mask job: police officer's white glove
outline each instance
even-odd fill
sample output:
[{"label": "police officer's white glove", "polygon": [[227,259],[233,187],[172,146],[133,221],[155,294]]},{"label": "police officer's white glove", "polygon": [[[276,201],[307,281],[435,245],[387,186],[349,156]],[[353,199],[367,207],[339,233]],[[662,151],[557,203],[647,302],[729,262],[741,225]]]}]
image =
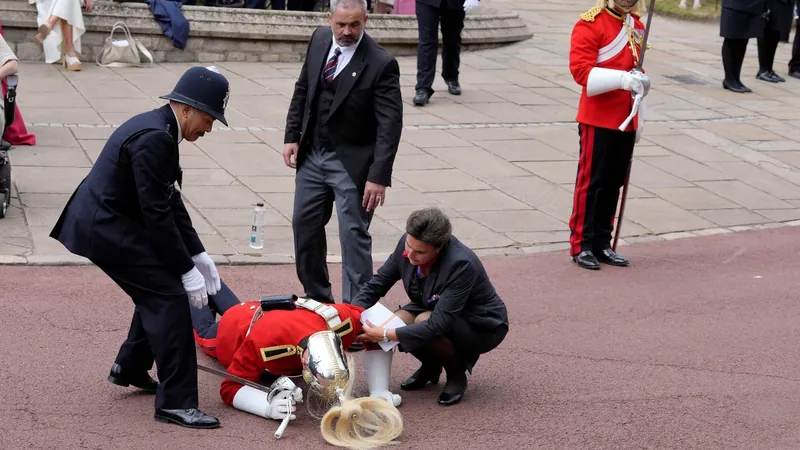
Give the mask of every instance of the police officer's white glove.
[{"label": "police officer's white glove", "polygon": [[270,387],[273,391],[276,390],[289,390],[292,394],[292,399],[297,403],[303,403],[303,394],[301,389],[289,378],[285,376],[280,376],[276,381],[272,383]]},{"label": "police officer's white glove", "polygon": [[200,309],[204,306],[208,304],[208,300],[205,279],[197,267],[193,267],[192,269],[181,277],[184,288],[188,295],[190,304],[196,308]]},{"label": "police officer's white glove", "polygon": [[192,259],[205,279],[206,288],[208,295],[216,295],[221,288],[221,281],[217,270],[215,264],[205,251],[192,257]]},{"label": "police officer's white glove", "polygon": [[468,12],[473,9],[479,6],[479,0],[465,0],[463,8],[465,12]]}]

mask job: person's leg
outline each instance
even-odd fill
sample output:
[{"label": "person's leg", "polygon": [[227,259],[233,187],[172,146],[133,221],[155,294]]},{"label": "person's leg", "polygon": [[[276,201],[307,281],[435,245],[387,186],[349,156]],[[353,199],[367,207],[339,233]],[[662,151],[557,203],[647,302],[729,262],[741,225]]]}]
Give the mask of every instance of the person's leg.
[{"label": "person's leg", "polygon": [[461,95],[461,89],[459,81],[460,56],[462,39],[461,34],[464,27],[465,11],[462,9],[444,9],[442,12],[441,24],[443,45],[442,48],[442,76],[448,86],[448,93],[455,95]]},{"label": "person's leg", "polygon": [[796,20],[795,37],[794,35],[791,58],[788,64],[788,69],[789,75],[796,78],[800,78],[800,20]]},{"label": "person's leg", "polygon": [[241,302],[238,298],[222,280],[221,287],[218,293],[214,295],[210,295],[208,304],[200,309],[194,308],[190,308],[191,317],[195,340],[203,352],[212,357],[217,359],[216,346],[216,339],[218,324],[216,317],[217,312],[222,315],[231,307]]},{"label": "person's leg", "polygon": [[579,138],[580,142],[578,167],[575,186],[572,213],[569,220],[570,234],[570,254],[575,262],[581,267],[593,270],[599,269],[599,264],[592,250],[592,242],[594,241],[595,225],[598,197],[598,191],[601,186],[601,169],[609,149],[607,139],[604,139],[608,131],[600,128],[579,123]]},{"label": "person's leg", "polygon": [[159,382],[155,402],[156,411],[154,418],[159,421],[167,421],[183,426],[195,428],[219,428],[219,420],[198,410],[197,362],[194,344],[189,302],[179,277],[160,267],[130,266],[118,266],[103,269],[133,300],[139,317],[138,322],[143,330],[157,365]]},{"label": "person's leg", "polygon": [[601,262],[618,266],[627,266],[629,261],[611,250],[612,233],[614,228],[614,218],[620,197],[620,191],[625,182],[635,143],[635,132],[621,132],[617,130],[602,130],[602,136],[600,136],[601,130],[598,130],[596,139],[605,149],[599,177],[599,185],[596,196],[596,208],[594,224],[594,238],[592,242],[592,248],[595,255]]},{"label": "person's leg", "polygon": [[415,87],[416,95],[414,98],[414,104],[418,106],[427,104],[434,91],[432,87],[435,78],[438,49],[439,9],[430,6],[416,1],[416,15],[418,26],[417,82]]},{"label": "person's leg", "polygon": [[760,80],[774,83],[786,81],[773,70],[774,59],[780,39],[780,32],[766,27],[762,36],[757,39],[759,69],[757,73],[756,78]]},{"label": "person's leg", "polygon": [[753,91],[743,84],[740,79],[742,67],[749,39],[738,39],[724,38],[722,46],[722,60],[725,73],[725,79],[723,83],[723,88],[739,93],[748,93]]},{"label": "person's leg", "polygon": [[325,227],[331,217],[334,198],[332,190],[325,184],[321,163],[321,151],[312,148],[297,171],[292,223],[294,238],[297,274],[307,296],[321,302],[334,303],[327,265],[327,243]]},{"label": "person's leg", "polygon": [[373,274],[372,247],[372,239],[368,229],[372,216],[362,205],[363,197],[334,151],[326,151],[323,155],[322,166],[326,184],[333,189],[338,221],[340,242],[342,254],[342,303],[349,303],[360,291],[363,285],[371,279]]},{"label": "person's leg", "polygon": [[[409,352],[422,363],[417,370],[401,384],[401,389],[406,390],[416,390],[424,388],[428,383],[437,384],[439,381],[443,367],[441,361],[437,359],[437,355],[426,346],[426,347]],[[422,311],[415,315],[413,323],[419,323],[429,319],[432,311]]]}]

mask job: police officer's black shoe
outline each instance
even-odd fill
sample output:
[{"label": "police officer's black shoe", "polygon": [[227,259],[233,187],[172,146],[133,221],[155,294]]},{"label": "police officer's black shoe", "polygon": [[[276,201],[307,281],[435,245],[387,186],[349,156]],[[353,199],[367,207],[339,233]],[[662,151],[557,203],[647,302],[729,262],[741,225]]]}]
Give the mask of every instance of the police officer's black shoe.
[{"label": "police officer's black shoe", "polygon": [[592,251],[586,250],[574,256],[573,257],[573,261],[579,266],[586,269],[593,270],[600,270],[600,264],[595,256]]},{"label": "police officer's black shoe", "polygon": [[462,91],[460,85],[458,81],[447,81],[446,83],[448,87],[448,92],[452,95],[461,95]]},{"label": "police officer's black shoe", "polygon": [[189,409],[179,409],[175,410],[155,409],[154,419],[159,422],[166,423],[173,423],[184,427],[191,428],[209,429],[218,428],[221,426],[220,422],[217,418],[210,416],[195,408]]},{"label": "police officer's black shoe", "polygon": [[619,266],[628,266],[630,263],[628,259],[619,255],[613,250],[609,248],[603,250],[598,253],[598,259],[602,262],[610,265]]},{"label": "police officer's black shoe", "polygon": [[423,89],[418,89],[413,100],[415,106],[421,106],[429,103],[430,96],[429,92]]},{"label": "police officer's black shoe", "polygon": [[158,387],[158,383],[145,371],[137,374],[129,373],[124,373],[121,367],[116,363],[114,363],[108,377],[108,381],[119,386],[127,387],[131,385],[150,393],[155,393]]}]

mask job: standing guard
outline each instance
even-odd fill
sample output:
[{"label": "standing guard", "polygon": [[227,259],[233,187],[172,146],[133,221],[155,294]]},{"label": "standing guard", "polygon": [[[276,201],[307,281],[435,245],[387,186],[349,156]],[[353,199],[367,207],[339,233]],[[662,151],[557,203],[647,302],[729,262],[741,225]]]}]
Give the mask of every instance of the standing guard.
[{"label": "standing guard", "polygon": [[611,245],[614,218],[621,188],[625,182],[635,143],[639,140],[643,127],[641,115],[637,110],[639,103],[634,101],[633,94],[644,98],[649,90],[650,80],[636,67],[646,31],[637,12],[637,0],[598,0],[596,6],[581,15],[572,32],[570,54],[570,70],[576,82],[583,87],[577,115],[580,149],[572,213],[569,221],[570,231],[570,254],[579,266],[587,269],[598,270],[601,262],[617,266],[628,266],[630,261],[615,252]]}]

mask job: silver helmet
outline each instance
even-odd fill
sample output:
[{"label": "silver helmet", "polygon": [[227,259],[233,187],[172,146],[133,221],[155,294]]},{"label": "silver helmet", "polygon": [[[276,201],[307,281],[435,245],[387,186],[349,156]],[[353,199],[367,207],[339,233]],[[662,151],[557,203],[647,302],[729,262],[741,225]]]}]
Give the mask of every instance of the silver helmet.
[{"label": "silver helmet", "polygon": [[343,395],[350,380],[350,371],[347,364],[342,341],[338,334],[327,330],[314,333],[308,338],[306,348],[302,355],[303,377],[310,387],[330,400],[338,399]]}]

